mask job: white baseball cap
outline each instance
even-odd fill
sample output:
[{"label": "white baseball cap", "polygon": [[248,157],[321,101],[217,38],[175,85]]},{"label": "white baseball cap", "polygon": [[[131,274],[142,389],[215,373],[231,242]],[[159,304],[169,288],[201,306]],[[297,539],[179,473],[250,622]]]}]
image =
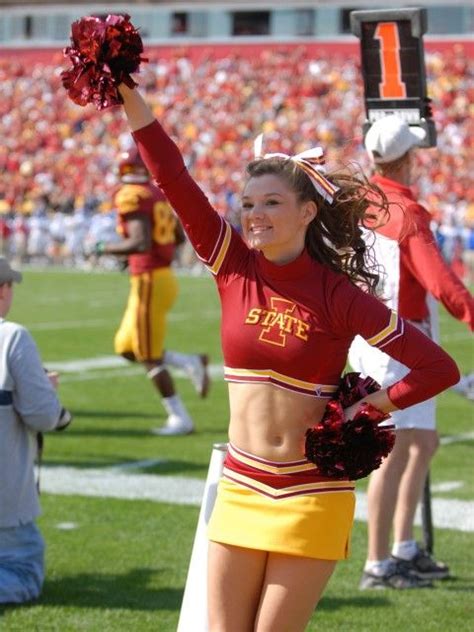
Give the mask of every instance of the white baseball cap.
[{"label": "white baseball cap", "polygon": [[372,159],[376,163],[388,163],[396,160],[402,156],[413,147],[420,146],[426,135],[425,129],[418,127],[411,127],[397,115],[388,115],[378,120],[371,126],[366,135],[364,141],[365,147]]}]

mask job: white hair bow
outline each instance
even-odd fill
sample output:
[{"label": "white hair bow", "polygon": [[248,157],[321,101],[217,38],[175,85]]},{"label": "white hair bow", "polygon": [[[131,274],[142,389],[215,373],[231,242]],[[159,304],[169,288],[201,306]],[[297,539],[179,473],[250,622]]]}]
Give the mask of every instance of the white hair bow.
[{"label": "white hair bow", "polygon": [[290,159],[296,163],[308,176],[319,195],[325,199],[329,204],[333,203],[335,193],[340,190],[325,177],[324,158],[324,153],[321,147],[312,148],[293,156],[282,153],[272,153],[262,155],[263,141],[263,134],[259,134],[254,141],[254,152],[255,158],[261,158],[266,159],[276,157]]}]

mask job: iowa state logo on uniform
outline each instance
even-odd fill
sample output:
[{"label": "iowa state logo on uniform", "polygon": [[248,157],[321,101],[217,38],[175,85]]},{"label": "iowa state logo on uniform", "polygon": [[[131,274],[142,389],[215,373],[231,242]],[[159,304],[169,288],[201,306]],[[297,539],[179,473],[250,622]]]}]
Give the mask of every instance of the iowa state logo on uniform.
[{"label": "iowa state logo on uniform", "polygon": [[271,307],[255,307],[250,309],[244,322],[248,325],[252,325],[262,327],[259,336],[260,341],[282,347],[286,346],[288,336],[304,341],[308,340],[309,325],[305,322],[294,315],[296,304],[288,300],[278,297],[270,297],[270,303]]}]

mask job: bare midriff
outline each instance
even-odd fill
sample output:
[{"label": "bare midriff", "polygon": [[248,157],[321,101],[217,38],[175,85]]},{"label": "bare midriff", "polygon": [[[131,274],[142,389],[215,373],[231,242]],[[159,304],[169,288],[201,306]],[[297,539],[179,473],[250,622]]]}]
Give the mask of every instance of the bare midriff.
[{"label": "bare midriff", "polygon": [[230,416],[229,438],[232,444],[241,449],[261,458],[274,461],[290,461],[304,459],[304,440],[306,430],[322,418],[328,400],[294,392],[268,384],[253,384],[229,383]]}]

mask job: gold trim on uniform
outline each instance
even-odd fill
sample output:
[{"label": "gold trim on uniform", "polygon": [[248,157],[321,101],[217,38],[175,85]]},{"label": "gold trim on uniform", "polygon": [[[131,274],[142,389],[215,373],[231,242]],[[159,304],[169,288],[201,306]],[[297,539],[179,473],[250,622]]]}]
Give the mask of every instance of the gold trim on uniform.
[{"label": "gold trim on uniform", "polygon": [[251,383],[255,381],[262,381],[272,383],[283,388],[287,387],[291,390],[298,391],[311,395],[319,397],[330,397],[337,389],[338,385],[325,385],[305,381],[282,374],[272,369],[245,369],[229,367],[224,367],[224,376],[226,381],[243,382]]},{"label": "gold trim on uniform", "polygon": [[396,331],[398,326],[398,314],[392,310],[389,323],[386,327],[377,334],[370,338],[365,341],[372,346],[375,346],[381,342]]},{"label": "gold trim on uniform", "polygon": [[342,489],[346,491],[354,488],[354,484],[347,481],[334,481],[314,482],[297,485],[292,485],[288,487],[277,489],[263,483],[249,476],[245,476],[227,468],[223,468],[223,477],[231,480],[244,486],[259,492],[276,500],[283,497],[301,495],[305,493],[331,493],[335,490]]},{"label": "gold trim on uniform", "polygon": [[296,462],[292,465],[279,464],[276,462],[272,462],[261,459],[257,459],[252,455],[241,450],[236,451],[230,443],[228,449],[229,454],[234,458],[239,461],[256,469],[276,474],[290,474],[303,471],[314,470],[315,466],[314,464],[302,459],[300,462]]},{"label": "gold trim on uniform", "polygon": [[229,224],[223,220],[225,227],[225,232],[222,244],[219,250],[215,260],[213,264],[208,264],[209,270],[215,275],[217,275],[219,271],[224,259],[226,255],[230,244],[231,238],[231,228]]}]

